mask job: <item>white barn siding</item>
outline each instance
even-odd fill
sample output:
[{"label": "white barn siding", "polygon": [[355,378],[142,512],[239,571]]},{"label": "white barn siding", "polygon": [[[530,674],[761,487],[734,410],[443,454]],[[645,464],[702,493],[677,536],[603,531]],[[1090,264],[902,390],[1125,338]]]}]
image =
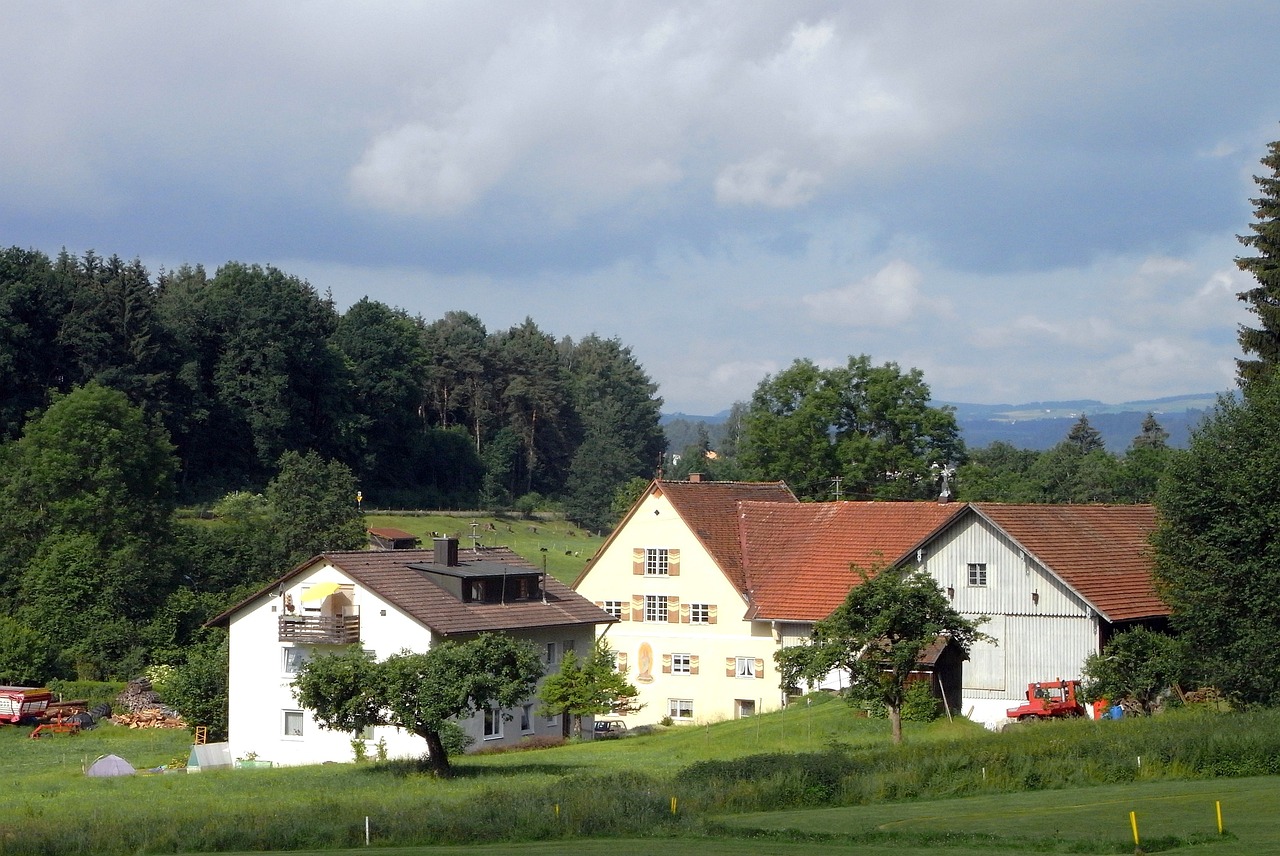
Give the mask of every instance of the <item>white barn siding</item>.
[{"label": "white barn siding", "polygon": [[[1097,651],[1098,629],[1096,617],[1082,599],[1043,568],[1000,531],[973,514],[934,541],[921,566],[950,597],[952,606],[967,617],[990,617],[980,628],[997,642],[975,644],[964,667],[964,712],[976,720],[993,726],[1005,722],[1005,710],[1023,702],[1028,682],[1079,678],[1084,658]],[[971,585],[970,565],[985,565],[985,585]]]}]

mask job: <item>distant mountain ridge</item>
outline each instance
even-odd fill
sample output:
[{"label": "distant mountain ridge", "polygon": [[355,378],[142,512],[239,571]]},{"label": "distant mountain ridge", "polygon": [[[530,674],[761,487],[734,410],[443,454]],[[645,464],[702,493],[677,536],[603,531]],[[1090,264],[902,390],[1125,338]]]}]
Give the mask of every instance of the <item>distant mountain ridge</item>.
[{"label": "distant mountain ridge", "polygon": [[[1091,425],[1100,432],[1108,451],[1122,453],[1139,433],[1147,414],[1152,413],[1169,435],[1169,445],[1182,448],[1186,446],[1191,432],[1216,405],[1221,393],[1197,393],[1111,404],[1089,399],[1079,400],[1030,402],[1021,404],[981,404],[935,401],[933,405],[953,407],[965,444],[970,448],[982,448],[994,442],[1005,442],[1022,449],[1045,450],[1064,440],[1072,425],[1083,415],[1087,416]],[[725,410],[711,417],[681,413],[663,414],[661,421],[668,435],[668,450],[677,452],[696,440],[697,423],[705,423],[714,447],[719,439],[717,429],[727,418],[730,411]]]}]

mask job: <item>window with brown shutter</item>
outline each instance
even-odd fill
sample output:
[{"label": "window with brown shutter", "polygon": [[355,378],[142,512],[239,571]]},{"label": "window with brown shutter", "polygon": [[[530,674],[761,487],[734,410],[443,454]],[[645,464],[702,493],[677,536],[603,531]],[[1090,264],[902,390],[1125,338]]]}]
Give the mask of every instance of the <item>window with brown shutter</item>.
[{"label": "window with brown shutter", "polygon": [[644,607],[645,599],[643,594],[633,594],[631,598],[631,620],[639,622],[644,620]]},{"label": "window with brown shutter", "polygon": [[643,575],[645,571],[645,552],[644,548],[633,548],[632,552],[633,562],[633,575]]},{"label": "window with brown shutter", "polygon": [[755,658],[755,677],[758,679],[764,679],[764,660],[761,658]]},{"label": "window with brown shutter", "polygon": [[730,656],[725,658],[725,671],[726,677],[736,677],[737,658]]},{"label": "window with brown shutter", "polygon": [[672,655],[665,652],[662,656],[662,662],[661,669],[663,674],[670,674],[672,670]]},{"label": "window with brown shutter", "polygon": [[690,655],[690,672],[693,676],[699,674],[699,655]]},{"label": "window with brown shutter", "polygon": [[677,548],[672,548],[668,550],[668,576],[678,576],[680,572],[680,550]]},{"label": "window with brown shutter", "polygon": [[615,664],[616,668],[619,672],[626,673],[628,668],[628,655],[624,652],[615,652]]},{"label": "window with brown shutter", "polygon": [[668,604],[668,623],[679,623],[680,617],[680,602],[678,597],[674,596],[668,596],[667,600]]}]

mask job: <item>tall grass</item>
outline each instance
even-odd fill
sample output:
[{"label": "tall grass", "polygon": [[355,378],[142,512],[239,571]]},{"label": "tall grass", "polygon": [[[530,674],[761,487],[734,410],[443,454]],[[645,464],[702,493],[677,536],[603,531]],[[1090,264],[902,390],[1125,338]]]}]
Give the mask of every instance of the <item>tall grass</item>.
[{"label": "tall grass", "polygon": [[0,729],[0,771],[8,785],[0,806],[0,854],[112,854],[198,851],[320,849],[362,845],[367,816],[373,841],[381,846],[548,840],[572,837],[681,836],[700,834],[710,817],[740,812],[1005,793],[1106,783],[1234,775],[1280,774],[1280,713],[1265,712],[1208,717],[1175,714],[1145,721],[1040,723],[999,734],[944,724],[909,728],[907,745],[889,746],[885,722],[853,718],[846,706],[835,701],[748,720],[538,751],[460,758],[454,779],[437,781],[410,764],[323,765],[303,768],[204,772],[197,775],[160,774],[108,780],[84,778],[83,764],[110,750],[141,767],[157,766],[187,751],[186,734],[103,727],[83,735],[30,742],[26,729]]}]

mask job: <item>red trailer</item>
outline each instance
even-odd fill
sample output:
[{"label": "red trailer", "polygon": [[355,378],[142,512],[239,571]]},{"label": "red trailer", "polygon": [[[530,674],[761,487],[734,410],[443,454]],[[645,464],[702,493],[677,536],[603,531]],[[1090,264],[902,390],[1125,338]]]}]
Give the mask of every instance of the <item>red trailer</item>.
[{"label": "red trailer", "polygon": [[17,723],[23,720],[36,718],[43,714],[52,700],[52,694],[48,689],[6,686],[0,686],[0,722]]}]

